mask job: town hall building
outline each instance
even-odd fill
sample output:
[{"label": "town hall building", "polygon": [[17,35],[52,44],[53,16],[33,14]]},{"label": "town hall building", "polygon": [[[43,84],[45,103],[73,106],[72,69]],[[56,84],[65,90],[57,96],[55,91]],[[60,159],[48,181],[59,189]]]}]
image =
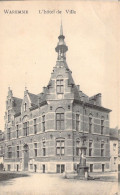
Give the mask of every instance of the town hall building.
[{"label": "town hall building", "polygon": [[63,33],[62,25],[61,24],[60,34],[58,38],[58,43],[55,49],[57,56],[56,64],[53,68],[50,79],[47,86],[43,88],[42,93],[34,94],[25,88],[23,100],[15,96],[9,87],[6,103],[5,122],[4,158],[4,169],[10,171],[25,171],[45,173],[53,173],[72,172],[77,170],[77,166],[80,161],[81,135],[86,135],[86,139],[85,144],[87,148],[86,153],[86,162],[90,172],[95,172],[110,171],[110,147],[109,124],[109,114],[111,110],[106,108],[101,105],[101,95],[100,93],[90,97],[83,93],[78,85],[75,84],[72,77],[72,73],[66,61],[66,53],[68,48],[64,41],[65,37]]}]

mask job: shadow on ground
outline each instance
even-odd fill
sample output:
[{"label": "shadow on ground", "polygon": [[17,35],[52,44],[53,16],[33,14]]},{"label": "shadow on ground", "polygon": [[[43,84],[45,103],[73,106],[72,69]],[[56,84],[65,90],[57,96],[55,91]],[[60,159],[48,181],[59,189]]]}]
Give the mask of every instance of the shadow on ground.
[{"label": "shadow on ground", "polygon": [[[11,179],[23,177],[27,177],[30,176],[26,173],[21,173],[7,172],[0,172],[0,183],[4,184],[12,184],[12,183]],[[4,182],[5,180],[5,183]]]}]

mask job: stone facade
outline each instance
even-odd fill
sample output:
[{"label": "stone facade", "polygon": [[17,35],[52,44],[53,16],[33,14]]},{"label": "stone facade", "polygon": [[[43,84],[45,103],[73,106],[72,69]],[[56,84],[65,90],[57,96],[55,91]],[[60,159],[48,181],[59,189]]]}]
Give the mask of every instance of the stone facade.
[{"label": "stone facade", "polygon": [[87,160],[87,166],[89,166],[89,171],[94,171],[98,172],[110,170],[110,147],[109,124],[109,114],[111,110],[104,108],[101,104],[101,94],[99,94],[89,97],[81,91],[77,84],[76,86],[72,77],[72,73],[69,68],[66,61],[66,53],[68,49],[64,41],[65,38],[61,27],[59,41],[55,49],[58,54],[57,62],[54,68],[49,82],[47,86],[43,88],[43,92],[37,95],[30,93],[26,88],[25,90],[23,99],[14,97],[11,89],[9,88],[6,102],[5,123],[5,138],[4,145],[5,149],[4,158],[4,162],[5,170],[18,171],[27,170],[33,172],[60,173],[65,172],[72,172],[77,169],[77,165],[80,160],[80,156],[81,136],[83,133],[87,136],[86,141],[87,150],[86,154]]}]

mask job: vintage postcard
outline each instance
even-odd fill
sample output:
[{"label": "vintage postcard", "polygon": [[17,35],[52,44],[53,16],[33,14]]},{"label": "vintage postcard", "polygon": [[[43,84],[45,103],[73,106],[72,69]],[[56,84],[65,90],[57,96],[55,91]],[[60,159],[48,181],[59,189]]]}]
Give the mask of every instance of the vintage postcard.
[{"label": "vintage postcard", "polygon": [[119,151],[120,129],[120,62],[119,58],[120,48],[120,4],[116,1],[0,1],[0,87],[1,91],[0,104],[0,194],[3,195],[102,195],[116,195],[120,193],[119,179],[120,163]]}]

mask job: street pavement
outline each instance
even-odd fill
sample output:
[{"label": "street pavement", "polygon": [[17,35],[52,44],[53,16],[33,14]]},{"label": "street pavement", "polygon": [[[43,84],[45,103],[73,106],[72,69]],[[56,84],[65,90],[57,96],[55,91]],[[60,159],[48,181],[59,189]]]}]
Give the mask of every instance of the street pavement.
[{"label": "street pavement", "polygon": [[4,181],[0,183],[0,195],[102,195],[118,195],[118,182],[97,181],[91,180],[93,181],[87,181],[71,179],[64,179],[63,175],[47,174],[33,173],[29,173],[29,177],[24,177],[12,179],[7,181]]}]

